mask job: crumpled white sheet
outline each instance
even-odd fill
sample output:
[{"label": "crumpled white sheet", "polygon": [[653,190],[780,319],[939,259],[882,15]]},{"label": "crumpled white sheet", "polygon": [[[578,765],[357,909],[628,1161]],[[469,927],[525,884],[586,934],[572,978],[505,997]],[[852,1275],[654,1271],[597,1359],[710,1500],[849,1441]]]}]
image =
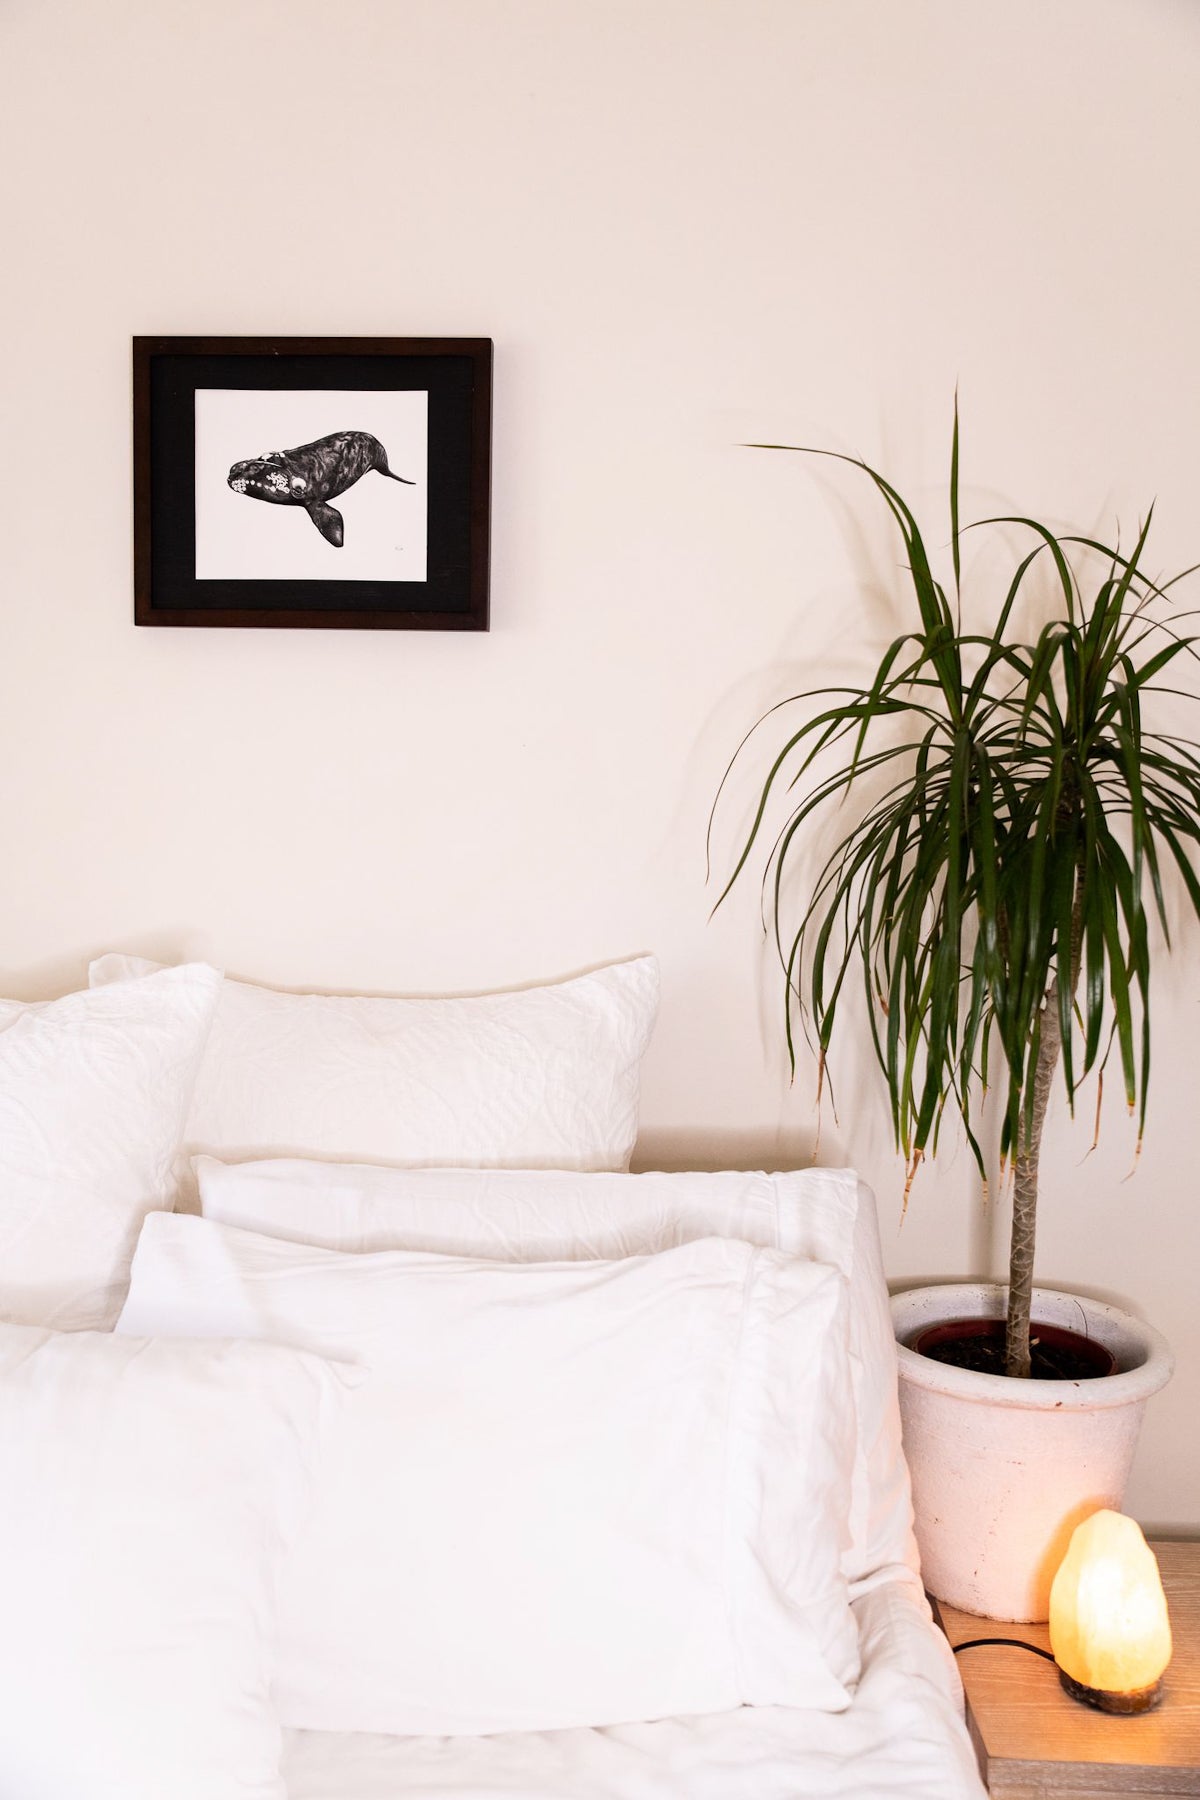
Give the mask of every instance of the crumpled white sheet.
[{"label": "crumpled white sheet", "polygon": [[472,1738],[410,1738],[300,1732],[286,1733],[285,1772],[289,1800],[498,1800],[754,1800],[985,1800],[963,1717],[961,1689],[950,1649],[932,1620],[918,1582],[905,1572],[854,1601],[862,1642],[863,1674],[850,1709],[838,1715],[778,1708],[746,1708],[724,1714],[598,1729]]}]

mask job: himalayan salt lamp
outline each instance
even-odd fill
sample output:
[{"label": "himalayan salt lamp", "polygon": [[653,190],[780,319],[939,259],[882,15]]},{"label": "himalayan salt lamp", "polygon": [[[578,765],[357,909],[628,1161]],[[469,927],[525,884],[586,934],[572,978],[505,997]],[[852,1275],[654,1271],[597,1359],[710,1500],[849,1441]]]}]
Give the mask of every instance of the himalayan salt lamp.
[{"label": "himalayan salt lamp", "polygon": [[1064,1688],[1075,1698],[1109,1712],[1134,1713],[1154,1707],[1161,1696],[1161,1677],[1171,1657],[1172,1643],[1166,1603],[1156,1561],[1136,1521],[1116,1512],[1101,1509],[1077,1527],[1051,1586],[1049,1630],[1051,1647]]}]

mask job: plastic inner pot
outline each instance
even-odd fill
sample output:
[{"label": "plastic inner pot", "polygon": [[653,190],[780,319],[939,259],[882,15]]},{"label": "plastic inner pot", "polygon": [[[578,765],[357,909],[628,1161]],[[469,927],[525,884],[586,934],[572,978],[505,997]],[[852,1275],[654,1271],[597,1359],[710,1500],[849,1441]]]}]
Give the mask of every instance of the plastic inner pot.
[{"label": "plastic inner pot", "polygon": [[[909,1346],[916,1354],[929,1356],[953,1344],[982,1339],[1003,1354],[1006,1330],[1005,1319],[972,1317],[941,1321],[926,1327],[909,1340]],[[1030,1335],[1049,1350],[1056,1350],[1076,1358],[1084,1373],[1082,1378],[1100,1378],[1115,1374],[1118,1367],[1116,1358],[1106,1346],[1067,1328],[1033,1321]],[[949,1360],[942,1355],[935,1360]]]}]

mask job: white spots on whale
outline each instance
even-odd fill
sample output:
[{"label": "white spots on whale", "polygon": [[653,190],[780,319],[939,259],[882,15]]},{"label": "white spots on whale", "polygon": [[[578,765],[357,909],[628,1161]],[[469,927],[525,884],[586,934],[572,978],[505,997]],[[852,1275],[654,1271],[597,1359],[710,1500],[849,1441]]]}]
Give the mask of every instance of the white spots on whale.
[{"label": "white spots on whale", "polygon": [[234,492],[240,495],[250,494],[262,494],[265,498],[279,497],[290,498],[288,486],[283,477],[276,473],[272,473],[264,480],[252,477],[242,476],[230,479],[229,485]]},{"label": "white spots on whale", "polygon": [[295,491],[302,491],[307,488],[308,482],[304,479],[298,476],[292,476],[290,482],[291,488]]}]

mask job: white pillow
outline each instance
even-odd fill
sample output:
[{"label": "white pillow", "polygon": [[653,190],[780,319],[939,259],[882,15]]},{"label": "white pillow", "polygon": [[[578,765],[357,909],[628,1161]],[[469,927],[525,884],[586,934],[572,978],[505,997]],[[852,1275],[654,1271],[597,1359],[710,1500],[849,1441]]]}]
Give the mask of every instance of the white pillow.
[{"label": "white pillow", "polygon": [[277,1566],[306,1509],[322,1441],[361,1374],[278,1346],[157,1341],[0,1324],[0,1792],[9,1800],[286,1800],[280,1773],[281,1733],[270,1702]]},{"label": "white pillow", "polygon": [[337,1458],[328,1459],[313,1514],[281,1581],[278,1702],[286,1726],[402,1734],[467,1734],[548,1729],[725,1710],[743,1703],[844,1709],[858,1672],[857,1636],[838,1562],[852,1442],[843,1280],[833,1268],[714,1239],[626,1262],[510,1264],[397,1252],[344,1256],[189,1218],[162,1214],[146,1222],[119,1330],[264,1337],[371,1363],[373,1382],[352,1398]]},{"label": "white pillow", "polygon": [[[656,959],[644,957],[551,986],[465,998],[404,999],[287,993],[226,979],[195,1092],[187,1133],[190,1149],[234,1159],[282,1153],[408,1164],[625,1169],[636,1137],[641,1060],[656,1017],[659,981]],[[156,965],[112,954],[90,965],[92,986],[121,981]]]},{"label": "white pillow", "polygon": [[902,1447],[897,1395],[897,1361],[873,1195],[851,1170],[810,1170],[773,1175],[740,1172],[624,1175],[547,1172],[407,1171],[285,1160],[229,1166],[201,1157],[196,1163],[204,1214],[226,1223],[301,1242],[354,1251],[406,1249],[514,1260],[612,1258],[647,1253],[708,1235],[733,1238],[834,1264],[850,1283],[849,1340],[857,1425],[857,1442],[844,1569],[855,1595],[891,1577],[899,1567],[917,1569],[908,1472]]},{"label": "white pillow", "polygon": [[176,1163],[192,1086],[221,983],[217,970],[190,964],[132,981],[119,988],[79,992],[44,1004],[0,1000],[0,1319],[68,1328],[111,1327],[120,1308],[134,1245],[145,1213],[170,1203],[178,1177]]}]

